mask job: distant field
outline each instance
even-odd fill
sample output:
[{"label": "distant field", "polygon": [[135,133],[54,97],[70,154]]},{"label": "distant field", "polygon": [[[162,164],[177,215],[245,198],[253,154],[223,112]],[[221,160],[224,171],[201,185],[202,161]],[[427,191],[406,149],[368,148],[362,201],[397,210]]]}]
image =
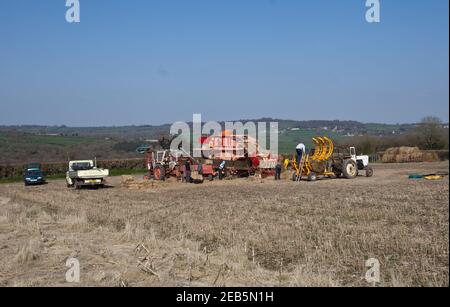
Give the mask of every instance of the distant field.
[{"label": "distant field", "polygon": [[43,163],[67,161],[69,159],[92,159],[96,157],[99,159],[116,159],[121,158],[125,159],[138,157],[133,151],[124,151],[114,146],[122,141],[98,136],[80,136],[44,135],[16,132],[0,132],[0,164],[20,164],[32,162],[39,162]]},{"label": "distant field", "polygon": [[[108,138],[101,136],[83,136],[39,135],[27,133],[11,132],[0,132],[0,164],[13,163],[25,163],[33,161],[44,162],[57,162],[66,161],[68,157],[84,159],[96,157],[100,159],[122,159],[140,157],[133,151],[140,144],[145,143],[144,140],[129,138],[125,140],[121,139]],[[311,149],[312,143],[311,138],[317,136],[328,136],[336,141],[342,139],[343,135],[331,131],[321,130],[300,129],[298,130],[285,130],[279,136],[279,153],[284,154],[290,154],[295,151],[295,147],[299,142],[303,142]]]},{"label": "distant field", "polygon": [[[135,148],[149,140],[155,140],[163,136],[167,137],[170,130],[170,124],[155,126],[150,125],[113,127],[77,127],[55,126],[0,126],[0,164],[26,163],[31,161],[48,162],[58,162],[65,161],[69,158],[84,159],[95,156],[100,159],[119,159],[136,158]],[[321,120],[302,121],[286,120],[279,120],[267,118],[252,121],[278,122],[280,132],[279,137],[279,154],[292,154],[295,150],[295,146],[300,142],[305,143],[309,149],[312,145],[311,138],[315,136],[329,136],[336,142],[353,140],[346,135],[388,136],[399,135],[415,129],[416,124],[392,124],[362,123],[355,121]],[[373,139],[370,144],[362,139],[363,152],[375,153],[372,145],[377,143]],[[393,140],[390,144],[395,145],[397,141]]]},{"label": "distant field", "polygon": [[338,141],[345,137],[342,134],[335,132],[323,130],[311,130],[301,129],[294,131],[290,130],[280,134],[279,139],[279,152],[282,154],[292,154],[295,152],[295,148],[298,143],[303,142],[309,149],[313,147],[312,139],[313,137],[322,136],[326,136],[330,138],[334,141]]},{"label": "distant field", "polygon": [[[81,190],[67,189],[64,180],[51,181],[48,185],[25,188],[21,183],[0,185],[0,286],[65,286],[66,258],[75,257],[81,262],[81,286],[119,286],[123,283],[132,286],[369,286],[364,277],[366,272],[365,261],[369,258],[376,258],[380,263],[380,286],[449,286],[449,179],[434,181],[408,179],[409,172],[426,173],[449,170],[449,162],[410,164],[374,164],[375,174],[372,178],[360,177],[354,180],[338,179],[324,179],[313,183],[251,179],[242,179],[207,182],[197,185],[172,182],[156,183],[140,190],[131,190],[121,186],[120,177],[110,178],[110,188],[95,190]],[[150,271],[145,272],[136,265],[142,255],[134,249],[142,242],[150,252],[148,256]]]},{"label": "distant field", "polygon": [[100,142],[104,141],[97,137],[90,137],[68,136],[56,136],[44,135],[22,134],[0,133],[0,145],[5,146],[8,144],[12,146],[21,144],[32,145],[44,145],[67,146],[93,143],[96,142]]}]

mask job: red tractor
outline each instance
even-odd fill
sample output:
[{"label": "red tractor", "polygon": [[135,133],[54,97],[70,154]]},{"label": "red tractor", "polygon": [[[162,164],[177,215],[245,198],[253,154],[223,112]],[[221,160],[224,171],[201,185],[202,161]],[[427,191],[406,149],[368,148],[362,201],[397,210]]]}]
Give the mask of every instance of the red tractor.
[{"label": "red tractor", "polygon": [[162,181],[170,177],[174,177],[181,181],[185,176],[185,164],[187,160],[191,166],[191,172],[196,181],[200,180],[198,176],[212,180],[216,174],[214,170],[213,165],[203,164],[199,161],[195,160],[182,150],[175,151],[164,150],[162,151],[147,151],[146,156],[146,165],[148,172],[147,178]]},{"label": "red tractor", "polygon": [[180,177],[180,168],[178,164],[178,157],[172,155],[169,150],[164,150],[162,151],[148,151],[146,155],[146,166],[148,170],[148,178],[158,180],[164,181],[167,177]]}]

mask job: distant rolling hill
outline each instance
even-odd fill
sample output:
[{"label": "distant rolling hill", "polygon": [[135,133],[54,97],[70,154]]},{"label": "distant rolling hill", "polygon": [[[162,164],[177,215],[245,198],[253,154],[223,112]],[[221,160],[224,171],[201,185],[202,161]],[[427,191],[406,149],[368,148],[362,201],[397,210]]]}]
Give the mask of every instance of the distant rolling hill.
[{"label": "distant rolling hill", "polygon": [[[89,158],[95,156],[101,159],[134,158],[140,156],[133,151],[138,146],[150,140],[158,139],[162,136],[167,136],[170,130],[170,124],[160,125],[122,126],[112,127],[79,127],[24,125],[20,126],[0,126],[0,163],[23,163],[31,161],[54,162],[64,161],[68,158]],[[400,124],[396,125],[373,123],[363,123],[355,121],[323,120],[298,121],[264,118],[255,120],[240,120],[244,122],[251,121],[279,122],[279,153],[290,153],[298,142],[304,142],[307,146],[311,144],[311,137],[319,135],[325,135],[337,140],[350,136],[367,134],[380,136],[405,133],[414,128],[415,124]]]}]

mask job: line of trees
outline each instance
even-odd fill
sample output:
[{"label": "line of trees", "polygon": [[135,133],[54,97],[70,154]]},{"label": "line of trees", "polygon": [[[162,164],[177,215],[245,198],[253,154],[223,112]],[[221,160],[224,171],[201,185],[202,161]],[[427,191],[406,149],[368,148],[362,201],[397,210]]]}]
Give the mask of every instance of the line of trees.
[{"label": "line of trees", "polygon": [[441,120],[437,117],[431,116],[427,116],[413,129],[405,134],[386,136],[372,136],[368,135],[352,137],[351,139],[347,139],[343,145],[348,145],[353,144],[357,147],[358,151],[367,154],[372,154],[386,150],[387,148],[405,146],[414,147],[418,147],[423,150],[449,150],[449,131],[448,127],[444,127]]}]

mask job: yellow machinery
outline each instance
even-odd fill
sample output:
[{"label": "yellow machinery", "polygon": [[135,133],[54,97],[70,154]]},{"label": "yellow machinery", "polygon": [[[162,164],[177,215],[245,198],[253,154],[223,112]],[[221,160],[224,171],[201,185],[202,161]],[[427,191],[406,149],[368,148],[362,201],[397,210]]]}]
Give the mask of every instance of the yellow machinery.
[{"label": "yellow machinery", "polygon": [[335,148],[333,141],[327,137],[317,137],[313,138],[314,148],[309,154],[305,153],[298,162],[295,155],[292,162],[292,166],[295,171],[292,179],[295,181],[299,181],[306,175],[309,181],[315,181],[318,176],[325,176],[333,178],[337,178],[342,176],[348,179],[355,179],[361,171],[365,170],[367,178],[373,176],[373,170],[369,165],[369,156],[365,155],[357,155],[355,146],[353,146],[346,148]]},{"label": "yellow machinery", "polygon": [[312,139],[314,144],[314,150],[312,154],[303,153],[303,156],[300,161],[296,161],[297,159],[295,155],[292,164],[293,168],[295,171],[293,178],[294,181],[300,181],[303,176],[307,176],[309,181],[315,181],[317,178],[317,176],[334,176],[336,175],[333,169],[333,165],[330,159],[334,152],[334,144],[332,140],[325,136],[323,137],[316,137]]}]

